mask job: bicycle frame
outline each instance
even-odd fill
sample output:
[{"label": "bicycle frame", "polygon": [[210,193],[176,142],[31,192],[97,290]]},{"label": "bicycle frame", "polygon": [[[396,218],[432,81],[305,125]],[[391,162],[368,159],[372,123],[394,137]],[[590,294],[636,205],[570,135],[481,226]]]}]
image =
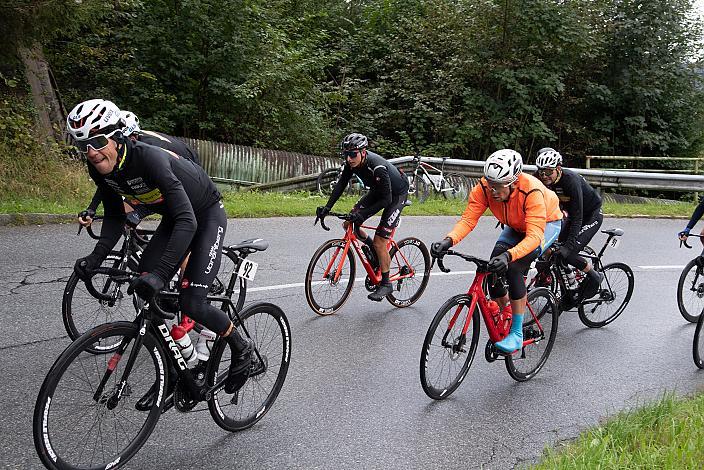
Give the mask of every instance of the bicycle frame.
[{"label": "bicycle frame", "polygon": [[[443,188],[444,174],[444,167],[445,161],[443,160],[440,169],[428,163],[424,162],[417,158],[417,165],[413,172],[416,177],[422,178],[432,186],[436,192],[441,192],[452,191],[454,190],[450,185],[446,185],[447,187]],[[438,172],[440,174],[430,174],[428,169]]]},{"label": "bicycle frame", "polygon": [[[352,224],[349,224],[342,242],[333,255],[325,270],[323,276],[326,280],[330,278],[330,273],[334,270],[333,282],[337,282],[340,278],[346,257],[351,247],[354,249],[373,285],[378,285],[381,281],[381,271],[373,268],[362,252],[359,239],[356,235]],[[410,273],[403,273],[399,271],[395,273],[390,273],[389,281],[392,282],[407,278],[413,277],[415,273],[402,252],[397,249],[394,256],[401,256],[405,266],[409,267]],[[398,246],[393,239],[395,228],[387,242],[387,250]],[[376,227],[362,225],[359,227],[371,230],[376,230]],[[334,266],[339,257],[339,265]]]}]

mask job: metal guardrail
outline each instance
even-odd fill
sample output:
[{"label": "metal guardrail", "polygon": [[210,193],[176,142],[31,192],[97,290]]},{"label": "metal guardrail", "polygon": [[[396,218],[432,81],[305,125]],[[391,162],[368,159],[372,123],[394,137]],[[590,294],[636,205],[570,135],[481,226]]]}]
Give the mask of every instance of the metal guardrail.
[{"label": "metal guardrail", "polygon": [[[621,171],[572,168],[576,172],[582,175],[593,186],[602,188],[619,189],[640,189],[691,192],[704,191],[704,176],[661,173],[644,173],[632,171]],[[274,182],[254,185],[247,188],[254,190],[272,190],[276,191],[309,190],[315,189],[318,173],[303,175]],[[461,173],[471,178],[480,178],[483,174],[484,161],[447,159],[445,161],[444,170],[448,172]],[[413,155],[389,159],[393,164],[405,170],[412,169]],[[441,165],[444,159],[433,157],[422,157],[422,161],[437,165]],[[537,169],[534,165],[524,165],[524,171],[533,172]]]}]

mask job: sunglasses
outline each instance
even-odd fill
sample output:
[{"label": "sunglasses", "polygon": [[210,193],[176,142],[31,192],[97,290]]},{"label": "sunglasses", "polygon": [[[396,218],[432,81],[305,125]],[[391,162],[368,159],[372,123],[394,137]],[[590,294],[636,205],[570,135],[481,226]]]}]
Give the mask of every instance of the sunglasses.
[{"label": "sunglasses", "polygon": [[80,153],[87,153],[89,147],[97,151],[104,149],[108,145],[109,139],[117,130],[116,130],[108,134],[98,134],[91,137],[85,140],[76,141],[75,144]]},{"label": "sunglasses", "polygon": [[498,192],[503,189],[508,187],[509,185],[488,182],[488,186],[491,192],[495,193]]},{"label": "sunglasses", "polygon": [[538,169],[536,173],[537,173],[538,176],[548,176],[552,174],[555,169],[556,168],[541,168],[543,169]]},{"label": "sunglasses", "polygon": [[360,153],[361,155],[361,151],[357,150],[350,150],[346,151],[342,151],[344,152],[342,153],[344,158],[356,158]]}]

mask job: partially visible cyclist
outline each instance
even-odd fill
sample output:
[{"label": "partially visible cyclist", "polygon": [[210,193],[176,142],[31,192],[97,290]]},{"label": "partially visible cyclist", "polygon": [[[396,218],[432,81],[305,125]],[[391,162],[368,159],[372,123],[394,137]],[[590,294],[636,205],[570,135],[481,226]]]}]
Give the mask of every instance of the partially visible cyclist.
[{"label": "partially visible cyclist", "polygon": [[[123,126],[122,131],[123,136],[128,137],[134,141],[139,141],[171,151],[178,155],[186,158],[200,165],[200,160],[197,152],[178,138],[165,134],[157,132],[142,130],[139,125],[139,119],[134,113],[127,111],[121,111],[120,116],[120,121]],[[146,205],[137,204],[133,206],[125,202],[125,212],[127,215],[127,223],[135,227],[146,217],[152,214],[148,209]],[[99,187],[95,193],[88,207],[79,214],[78,222],[83,226],[90,226],[102,199]]]},{"label": "partially visible cyclist", "polygon": [[[346,136],[341,143],[341,151],[345,161],[343,170],[326,205],[317,208],[317,216],[322,217],[328,214],[347,186],[354,173],[371,189],[355,205],[351,212],[352,219],[343,223],[345,230],[350,223],[354,224],[356,234],[370,250],[374,250],[381,270],[382,278],[381,282],[367,298],[376,301],[380,301],[393,292],[393,287],[389,280],[390,258],[387,248],[387,242],[396,226],[398,225],[401,212],[407,199],[409,185],[407,180],[395,166],[380,156],[368,150],[368,138],[360,133],[353,133]],[[381,219],[373,239],[359,227],[364,221],[383,209]]]},{"label": "partially visible cyclist", "polygon": [[[695,209],[686,227],[681,231],[677,234],[680,240],[686,240],[691,231],[704,214],[704,196],[699,198],[699,203]],[[704,236],[704,227],[699,234],[702,236]],[[704,258],[700,257],[701,262],[704,263]],[[704,244],[704,238],[700,239]]]},{"label": "partially visible cyclist", "polygon": [[[498,275],[492,276],[489,288],[491,297],[496,300],[502,310],[510,303],[513,319],[509,335],[494,345],[502,352],[511,353],[521,348],[523,341],[522,323],[527,301],[527,293],[524,276],[528,272],[531,263],[557,239],[560,232],[562,215],[557,196],[534,177],[522,172],[522,156],[512,149],[502,149],[491,154],[485,162],[484,175],[470,193],[467,206],[460,220],[442,241],[431,244],[431,253],[436,257],[440,256],[452,246],[457,244],[475,228],[479,219],[488,207],[504,227],[492,251],[488,267]],[[508,292],[501,277],[505,272],[508,285]]]},{"label": "partially visible cyclist", "polygon": [[562,155],[557,151],[551,148],[544,148],[538,151],[536,161],[537,171],[536,175],[546,186],[557,194],[560,201],[560,207],[566,213],[565,218],[558,242],[552,249],[558,251],[568,264],[584,272],[586,276],[581,286],[576,298],[567,298],[561,306],[562,310],[568,310],[581,301],[592,297],[596,294],[603,279],[603,274],[594,269],[591,262],[580,256],[579,252],[584,248],[598,231],[603,222],[602,201],[596,190],[590,186],[582,176],[571,170],[562,166],[563,160]]},{"label": "partially visible cyclist", "polygon": [[161,214],[162,219],[141,257],[139,270],[142,274],[133,280],[128,292],[134,292],[142,298],[150,299],[163,288],[174,275],[179,264],[190,250],[190,260],[181,281],[179,300],[182,308],[194,320],[223,337],[231,348],[232,358],[225,387],[226,393],[235,393],[247,380],[252,358],[253,344],[240,335],[225,312],[207,303],[206,296],[219,268],[227,221],[220,193],[203,169],[193,162],[174,153],[123,136],[119,109],[112,102],[101,100],[90,100],[77,105],[67,117],[67,127],[78,149],[87,156],[89,174],[101,191],[105,213],[100,239],[90,255],[76,261],[74,269],[79,279],[87,280],[90,271],[100,266],[121,235],[125,217],[122,199],[148,205],[153,212]]}]

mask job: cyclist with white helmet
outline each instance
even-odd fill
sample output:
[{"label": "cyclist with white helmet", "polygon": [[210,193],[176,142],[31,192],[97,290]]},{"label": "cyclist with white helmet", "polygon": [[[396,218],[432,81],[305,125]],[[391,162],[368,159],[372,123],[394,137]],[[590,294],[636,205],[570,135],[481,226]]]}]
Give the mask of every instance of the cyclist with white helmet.
[{"label": "cyclist with white helmet", "polygon": [[91,254],[76,261],[74,269],[80,279],[87,280],[90,271],[100,266],[120,237],[125,219],[122,196],[133,204],[144,204],[163,217],[141,257],[139,270],[142,274],[131,282],[129,293],[133,292],[145,299],[150,299],[163,288],[174,275],[180,263],[190,251],[189,263],[181,279],[179,297],[180,306],[192,319],[223,337],[232,350],[232,360],[225,386],[226,393],[235,393],[247,380],[252,358],[253,344],[237,332],[227,313],[208,303],[206,296],[219,269],[223,244],[227,226],[227,220],[219,191],[202,168],[193,162],[174,153],[123,136],[119,109],[112,102],[103,100],[90,100],[79,104],[68,114],[67,129],[74,139],[76,146],[87,157],[89,174],[101,191],[105,213],[101,236]]},{"label": "cyclist with white helmet", "polygon": [[537,171],[536,175],[546,186],[557,194],[560,201],[560,207],[566,213],[563,227],[558,242],[552,249],[558,250],[567,263],[584,272],[586,277],[580,288],[577,298],[565,298],[561,309],[568,310],[581,300],[593,297],[598,291],[603,275],[595,270],[590,262],[578,254],[589,242],[598,231],[603,222],[602,203],[601,197],[586,181],[582,176],[573,171],[562,166],[563,160],[562,155],[557,151],[551,148],[544,148],[538,151],[536,161]]},{"label": "cyclist with white helmet", "polygon": [[498,274],[507,274],[508,292],[499,276],[493,276],[489,292],[503,310],[509,303],[513,317],[510,333],[506,338],[496,343],[496,348],[505,353],[511,353],[521,348],[523,341],[523,317],[526,307],[527,293],[524,278],[532,262],[556,240],[560,232],[562,215],[557,196],[534,177],[522,172],[522,157],[517,151],[504,149],[492,153],[485,162],[484,175],[471,191],[466,209],[460,220],[443,240],[432,244],[431,251],[434,257],[440,257],[452,246],[458,243],[475,228],[479,219],[488,207],[504,227],[491,254],[489,269]]},{"label": "cyclist with white helmet", "polygon": [[[142,130],[139,125],[139,120],[134,113],[127,111],[121,111],[120,116],[120,121],[123,126],[122,131],[122,135],[131,139],[162,148],[200,164],[199,158],[197,152],[176,137],[157,132]],[[89,206],[79,214],[78,222],[85,227],[90,225],[102,200],[100,189],[97,188]],[[135,226],[139,224],[142,219],[152,214],[148,209],[146,205],[137,205],[133,207],[126,202],[125,205],[125,211],[127,215],[127,222],[131,225]]]},{"label": "cyclist with white helmet", "polygon": [[[370,190],[355,205],[351,212],[352,220],[343,224],[346,229],[350,222],[355,226],[357,237],[376,253],[382,276],[381,282],[368,298],[375,301],[380,301],[393,292],[393,287],[389,280],[390,258],[387,248],[387,242],[399,221],[401,212],[407,199],[409,185],[407,180],[395,166],[382,157],[368,150],[368,138],[362,134],[353,133],[346,136],[341,143],[341,151],[345,161],[343,170],[326,205],[317,208],[317,215],[322,218],[329,213],[335,203],[342,194],[353,174],[357,175]],[[359,227],[364,221],[382,209],[382,215],[373,240]]]}]

